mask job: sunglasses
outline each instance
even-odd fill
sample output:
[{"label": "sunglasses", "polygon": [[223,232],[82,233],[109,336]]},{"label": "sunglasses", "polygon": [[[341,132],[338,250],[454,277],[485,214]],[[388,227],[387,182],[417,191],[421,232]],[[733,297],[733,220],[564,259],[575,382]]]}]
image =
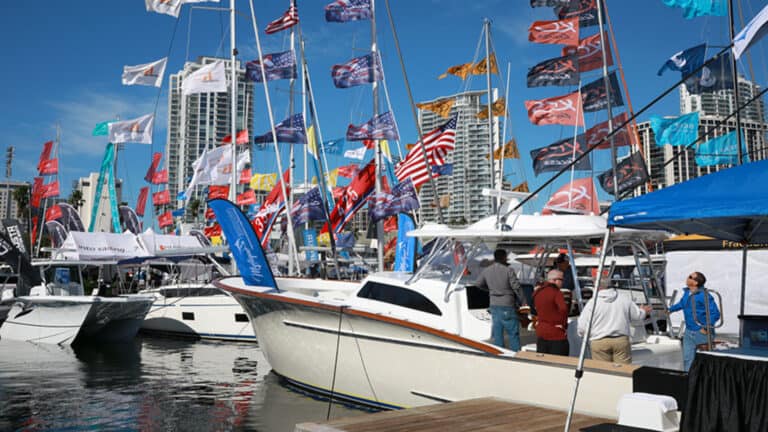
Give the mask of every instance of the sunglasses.
[{"label": "sunglasses", "polygon": [[689,274],[688,279],[695,280],[696,280],[696,277],[694,275],[690,275]]}]

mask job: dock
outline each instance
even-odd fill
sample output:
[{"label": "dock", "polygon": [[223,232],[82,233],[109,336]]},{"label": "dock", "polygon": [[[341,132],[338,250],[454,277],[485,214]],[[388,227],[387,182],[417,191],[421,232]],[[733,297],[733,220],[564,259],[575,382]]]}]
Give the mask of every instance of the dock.
[{"label": "dock", "polygon": [[[386,432],[462,432],[467,431],[498,432],[563,432],[567,412],[510,402],[499,398],[488,397],[448,403],[424,406],[401,410],[382,412],[355,417],[338,419],[320,423],[309,422],[296,425],[295,432],[367,432],[371,431]],[[605,423],[616,423],[612,420],[577,414],[573,418],[570,430],[575,431],[592,426]]]}]

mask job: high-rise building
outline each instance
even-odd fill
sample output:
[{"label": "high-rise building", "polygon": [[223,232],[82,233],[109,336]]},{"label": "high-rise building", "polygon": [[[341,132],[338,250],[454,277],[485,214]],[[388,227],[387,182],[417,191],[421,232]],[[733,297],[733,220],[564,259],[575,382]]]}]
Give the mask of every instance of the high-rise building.
[{"label": "high-rise building", "polygon": [[30,184],[27,182],[16,181],[7,179],[4,181],[0,181],[0,218],[18,218],[24,220],[28,220],[28,215],[22,215],[18,213],[18,205],[16,201],[13,197],[16,190],[23,187],[31,188]]},{"label": "high-rise building", "polygon": [[[168,121],[166,151],[166,162],[169,172],[169,188],[172,198],[185,189],[193,173],[192,164],[205,150],[219,145],[224,137],[231,134],[231,86],[227,84],[227,92],[193,94],[189,95],[182,101],[181,87],[185,76],[206,65],[222,59],[210,57],[199,57],[196,62],[187,62],[182,70],[169,76]],[[240,63],[236,61],[237,81],[236,130],[250,129],[253,122],[253,83],[245,80],[245,72]],[[228,83],[231,78],[231,62],[225,59],[225,65]],[[191,221],[193,215],[188,216]]]},{"label": "high-rise building", "polygon": [[[83,200],[81,205],[78,209],[85,228],[89,228],[92,212],[96,198],[96,190],[98,186],[99,173],[92,173],[87,177],[79,178],[74,188],[80,191]],[[98,213],[97,213],[93,232],[112,232],[112,217],[110,204],[109,189],[105,181],[102,187],[101,194],[99,198]],[[116,201],[119,205],[122,195],[122,180],[117,179],[115,183]]]},{"label": "high-rise building", "polygon": [[[490,151],[489,142],[489,134],[494,146],[498,146],[501,140],[500,133],[499,117],[494,117],[490,133],[488,121],[477,118],[487,91],[470,91],[449,96],[455,100],[450,115],[458,114],[455,149],[447,154],[446,161],[454,166],[452,175],[437,177],[436,182],[438,199],[436,200],[432,186],[428,182],[422,186],[419,195],[421,203],[420,216],[423,221],[438,221],[436,201],[441,205],[444,222],[451,224],[465,224],[474,222],[491,214],[492,210],[491,198],[482,195],[482,188],[491,188],[491,163],[488,157]],[[425,135],[445,123],[448,120],[428,110],[419,110],[419,121],[422,131]],[[492,97],[496,100],[497,90],[492,89]]]}]

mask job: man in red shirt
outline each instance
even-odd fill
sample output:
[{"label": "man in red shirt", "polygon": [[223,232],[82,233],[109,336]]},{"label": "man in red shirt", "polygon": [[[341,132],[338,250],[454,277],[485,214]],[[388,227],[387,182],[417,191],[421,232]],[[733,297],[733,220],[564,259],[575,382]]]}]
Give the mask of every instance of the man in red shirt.
[{"label": "man in red shirt", "polygon": [[537,314],[536,334],[537,338],[537,352],[569,356],[569,345],[567,335],[567,327],[568,311],[561,288],[563,283],[564,275],[562,271],[556,269],[548,272],[546,281],[542,282],[533,293],[533,301]]}]

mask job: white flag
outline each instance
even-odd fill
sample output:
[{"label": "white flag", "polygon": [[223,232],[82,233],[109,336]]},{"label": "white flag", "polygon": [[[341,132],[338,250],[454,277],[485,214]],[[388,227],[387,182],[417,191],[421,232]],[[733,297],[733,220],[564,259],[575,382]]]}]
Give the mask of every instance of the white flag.
[{"label": "white flag", "polygon": [[231,145],[224,145],[210,150],[205,151],[193,164],[194,173],[185,193],[186,197],[191,197],[192,190],[198,185],[225,184],[229,182],[220,183],[216,183],[219,179],[219,166],[231,165]]},{"label": "white flag", "polygon": [[236,168],[238,173],[242,171],[245,167],[245,166],[251,162],[250,155],[250,151],[246,150],[238,155],[237,158]]},{"label": "white flag", "polygon": [[116,144],[129,142],[134,143],[151,144],[154,118],[154,114],[148,114],[131,120],[112,122],[108,124],[108,136],[109,142]]},{"label": "white flag", "polygon": [[185,96],[190,94],[203,93],[226,92],[227,90],[224,61],[220,60],[213,63],[203,66],[183,79],[182,86],[182,95]]},{"label": "white flag", "polygon": [[734,57],[737,61],[745,50],[746,51],[753,42],[755,42],[768,32],[768,6],[766,6],[734,37],[733,44],[733,50]]},{"label": "white flag", "polygon": [[170,15],[176,17],[178,17],[181,6],[184,1],[182,0],[145,0],[146,7],[147,11],[161,13]]},{"label": "white flag", "polygon": [[356,149],[346,150],[344,154],[344,157],[353,159],[362,160],[363,160],[367,149],[364,145],[361,147]]},{"label": "white flag", "polygon": [[162,59],[149,63],[133,66],[124,66],[122,78],[122,85],[144,85],[148,86],[161,87],[164,73],[167,61],[167,57],[162,58]]}]

